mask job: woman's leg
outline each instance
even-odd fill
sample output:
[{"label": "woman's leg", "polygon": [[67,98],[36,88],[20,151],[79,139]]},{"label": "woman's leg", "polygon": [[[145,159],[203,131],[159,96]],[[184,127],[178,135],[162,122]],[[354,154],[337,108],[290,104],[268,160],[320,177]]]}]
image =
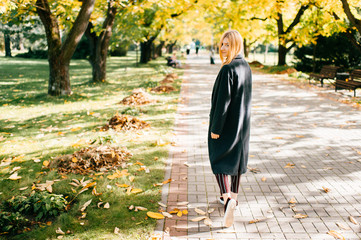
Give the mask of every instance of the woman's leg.
[{"label": "woman's leg", "polygon": [[229,184],[228,175],[224,174],[215,174],[217,180],[218,186],[219,184],[220,191],[225,202],[226,202],[229,197],[231,197],[230,194],[230,189]]},{"label": "woman's leg", "polygon": [[232,199],[235,199],[237,201],[238,194],[239,190],[240,181],[241,177],[241,174],[237,174],[239,175],[231,176],[231,192],[230,194]]}]

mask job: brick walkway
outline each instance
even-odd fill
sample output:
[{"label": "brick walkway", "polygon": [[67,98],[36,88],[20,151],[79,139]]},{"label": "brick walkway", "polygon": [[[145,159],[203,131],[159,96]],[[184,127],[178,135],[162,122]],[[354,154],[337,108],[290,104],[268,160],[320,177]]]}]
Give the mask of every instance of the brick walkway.
[{"label": "brick walkway", "polygon": [[[209,65],[208,57],[202,56],[198,57],[192,56],[187,61],[188,67],[185,74],[181,94],[183,100],[179,105],[176,121],[175,134],[176,146],[172,146],[165,179],[171,178],[175,180],[163,187],[163,202],[168,204],[167,212],[175,208],[188,209],[189,215],[158,221],[156,234],[164,234],[163,239],[317,239],[336,239],[326,233],[331,230],[339,232],[347,239],[361,239],[360,225],[355,225],[349,219],[349,215],[361,222],[361,111],[344,104],[321,97],[314,91],[299,88],[279,79],[281,76],[253,74],[253,88],[252,121],[249,166],[260,173],[249,171],[242,177],[240,192],[238,200],[240,204],[237,211],[234,225],[229,228],[222,228],[223,208],[217,201],[219,190],[209,164],[207,149],[207,132],[211,90],[220,65]],[[215,208],[210,215],[212,226],[205,225],[204,221],[194,222],[190,220],[202,215],[195,212],[196,207],[203,210]],[[308,218],[298,219],[292,217],[298,213],[308,215]],[[265,219],[261,222],[249,224],[252,219]],[[335,224],[340,223],[350,228],[348,231]],[[294,197],[295,204],[288,203]],[[330,189],[327,194],[322,187]],[[186,201],[189,205],[181,205]]]}]

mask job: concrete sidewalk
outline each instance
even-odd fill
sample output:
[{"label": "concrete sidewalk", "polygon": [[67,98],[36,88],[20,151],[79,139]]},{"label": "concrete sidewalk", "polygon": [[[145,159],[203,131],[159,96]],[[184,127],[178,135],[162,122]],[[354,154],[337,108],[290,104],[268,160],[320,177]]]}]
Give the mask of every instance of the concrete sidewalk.
[{"label": "concrete sidewalk", "polygon": [[[336,239],[326,233],[332,230],[336,231],[347,239],[361,239],[360,226],[349,221],[349,216],[353,216],[356,220],[361,221],[361,111],[344,104],[318,96],[314,91],[299,88],[279,79],[282,76],[253,74],[252,124],[249,163],[250,171],[242,176],[239,198],[239,207],[237,211],[234,225],[229,228],[222,228],[223,206],[218,203],[219,191],[209,163],[207,149],[207,135],[211,90],[220,66],[210,64],[207,56],[192,56],[188,58],[181,94],[182,101],[179,105],[176,121],[175,138],[176,145],[171,150],[166,178],[171,178],[175,181],[163,187],[163,203],[167,203],[169,212],[175,208],[188,209],[188,215],[163,220],[158,223],[157,234],[164,234],[164,239]],[[194,211],[196,207],[203,210],[216,209],[209,215],[213,225],[207,226],[204,221],[194,222],[190,220],[202,215]],[[299,219],[295,218],[295,214],[306,214],[307,218]],[[261,223],[248,223],[253,219],[262,219]],[[343,229],[335,224],[341,224],[351,229]],[[322,188],[329,189],[327,194]],[[294,204],[288,203],[293,198]]]}]

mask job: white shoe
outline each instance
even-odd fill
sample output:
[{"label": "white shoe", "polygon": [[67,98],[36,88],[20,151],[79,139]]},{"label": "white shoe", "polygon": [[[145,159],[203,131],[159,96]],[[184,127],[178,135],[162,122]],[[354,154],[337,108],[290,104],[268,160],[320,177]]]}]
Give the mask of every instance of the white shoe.
[{"label": "white shoe", "polygon": [[237,204],[235,200],[233,199],[228,199],[226,204],[225,206],[226,210],[225,211],[223,224],[225,227],[229,227],[233,225],[234,219],[234,212]]}]

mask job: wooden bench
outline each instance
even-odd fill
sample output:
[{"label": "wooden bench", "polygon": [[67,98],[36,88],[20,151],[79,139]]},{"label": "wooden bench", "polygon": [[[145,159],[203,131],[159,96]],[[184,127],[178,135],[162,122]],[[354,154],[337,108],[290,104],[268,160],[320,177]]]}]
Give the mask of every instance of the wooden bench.
[{"label": "wooden bench", "polygon": [[335,91],[337,91],[339,89],[345,89],[354,90],[354,97],[356,97],[356,90],[357,88],[361,88],[361,70],[353,70],[350,74],[350,79],[342,80],[336,79],[335,86]]},{"label": "wooden bench", "polygon": [[313,79],[317,80],[321,82],[321,87],[323,87],[323,83],[324,79],[335,79],[337,71],[339,68],[339,67],[327,65],[326,65],[322,67],[320,73],[311,73],[309,76],[309,82],[310,84],[310,80]]}]

